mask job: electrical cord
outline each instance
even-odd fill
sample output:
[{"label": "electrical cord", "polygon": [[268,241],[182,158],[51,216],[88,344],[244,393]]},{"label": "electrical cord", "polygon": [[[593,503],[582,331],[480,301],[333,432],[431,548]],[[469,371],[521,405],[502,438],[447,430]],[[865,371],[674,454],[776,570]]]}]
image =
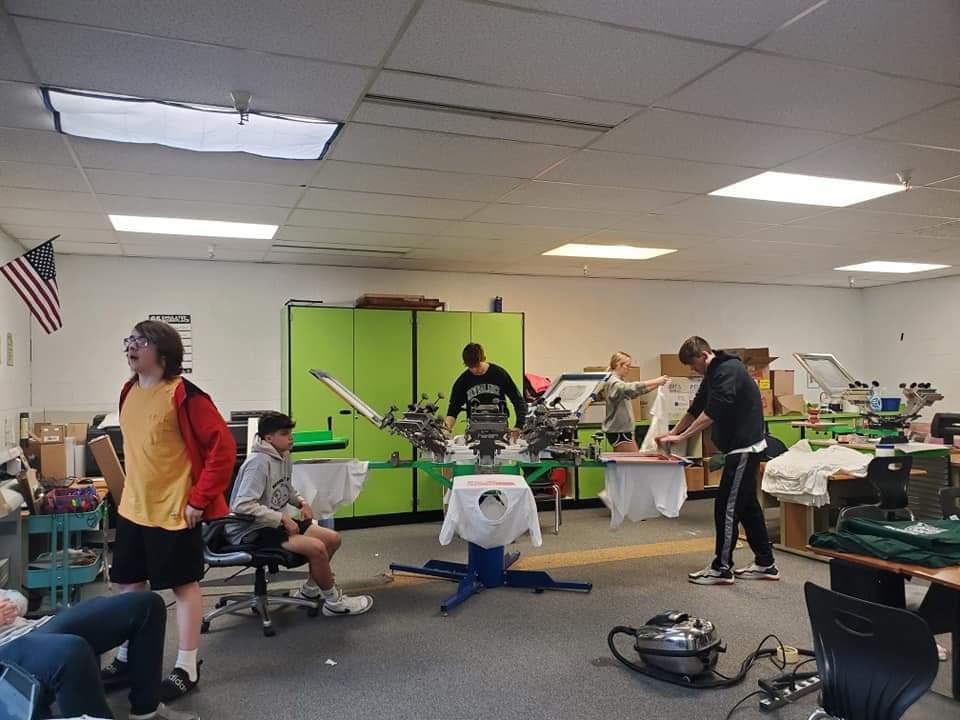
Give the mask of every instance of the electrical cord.
[{"label": "electrical cord", "polygon": [[765,695],[766,693],[762,691],[755,691],[740,699],[730,710],[725,717],[725,720],[729,720],[740,707],[748,700],[753,697],[760,695]]}]

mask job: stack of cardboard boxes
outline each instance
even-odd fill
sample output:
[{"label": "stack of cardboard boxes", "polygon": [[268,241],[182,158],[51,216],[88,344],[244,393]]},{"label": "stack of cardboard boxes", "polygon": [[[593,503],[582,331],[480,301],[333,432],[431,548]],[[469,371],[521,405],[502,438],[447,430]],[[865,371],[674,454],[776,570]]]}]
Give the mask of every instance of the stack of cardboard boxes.
[{"label": "stack of cardboard boxes", "polygon": [[55,424],[51,423],[36,423],[30,442],[29,455],[39,460],[41,477],[55,481],[60,481],[73,477],[83,476],[85,471],[83,459],[88,427],[86,423]]}]

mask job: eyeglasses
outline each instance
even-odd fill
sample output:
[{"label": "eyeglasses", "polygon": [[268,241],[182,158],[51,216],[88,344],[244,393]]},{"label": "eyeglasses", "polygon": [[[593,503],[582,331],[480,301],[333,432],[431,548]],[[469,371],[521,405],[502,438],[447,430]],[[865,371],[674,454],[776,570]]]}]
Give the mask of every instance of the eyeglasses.
[{"label": "eyeglasses", "polygon": [[132,348],[137,349],[141,349],[146,348],[149,344],[149,340],[143,336],[130,336],[123,339],[123,344],[124,352]]}]

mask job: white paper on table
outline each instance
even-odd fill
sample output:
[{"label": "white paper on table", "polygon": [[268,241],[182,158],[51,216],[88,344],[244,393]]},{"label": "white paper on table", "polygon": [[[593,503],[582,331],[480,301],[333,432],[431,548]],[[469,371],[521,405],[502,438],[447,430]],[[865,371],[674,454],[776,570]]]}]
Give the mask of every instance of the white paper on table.
[{"label": "white paper on table", "polygon": [[[441,545],[449,544],[455,534],[467,541],[488,549],[510,544],[526,532],[530,533],[531,542],[536,548],[543,544],[535,498],[525,480],[520,475],[465,475],[455,478],[449,498],[449,503],[439,538]],[[489,496],[481,507],[481,498],[490,491],[497,491],[503,503],[502,514],[496,499]]]},{"label": "white paper on table", "polygon": [[606,501],[611,511],[610,530],[616,529],[627,519],[636,522],[661,516],[676,518],[687,497],[686,476],[683,464],[672,462],[609,462],[604,467],[606,496]]},{"label": "white paper on table", "polygon": [[368,462],[356,460],[323,460],[294,462],[291,481],[294,487],[309,505],[315,516],[322,519],[332,517],[338,508],[353,503],[363,489],[368,476]]}]

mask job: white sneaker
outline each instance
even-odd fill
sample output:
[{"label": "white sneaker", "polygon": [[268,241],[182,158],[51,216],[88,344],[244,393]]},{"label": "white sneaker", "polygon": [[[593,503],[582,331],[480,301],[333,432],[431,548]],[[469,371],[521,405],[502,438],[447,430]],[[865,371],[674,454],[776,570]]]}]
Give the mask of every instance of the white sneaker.
[{"label": "white sneaker", "polygon": [[354,615],[358,615],[366,613],[373,607],[374,601],[372,597],[367,595],[353,596],[344,595],[341,590],[337,587],[338,597],[337,601],[325,600],[322,609],[324,616],[330,617]]},{"label": "white sneaker", "polygon": [[700,585],[731,585],[735,583],[735,579],[733,574],[729,569],[725,570],[717,570],[710,565],[702,570],[688,574],[688,578],[689,582]]},{"label": "white sneaker", "polygon": [[750,566],[733,570],[737,579],[754,580],[779,581],[781,577],[780,573],[775,564],[766,567],[753,563]]},{"label": "white sneaker", "polygon": [[161,702],[153,713],[146,715],[139,715],[129,714],[130,720],[200,720],[199,714],[189,711],[173,710]]}]

